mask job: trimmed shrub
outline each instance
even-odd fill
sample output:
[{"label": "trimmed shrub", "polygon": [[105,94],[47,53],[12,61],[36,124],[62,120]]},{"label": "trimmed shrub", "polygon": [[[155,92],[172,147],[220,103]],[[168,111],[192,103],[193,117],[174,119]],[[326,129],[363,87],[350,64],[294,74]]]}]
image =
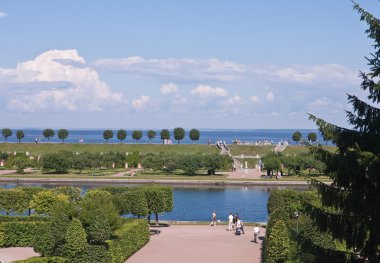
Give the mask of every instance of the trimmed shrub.
[{"label": "trimmed shrub", "polygon": [[35,237],[33,243],[33,247],[35,251],[41,254],[41,256],[54,256],[55,240],[51,230],[51,225],[49,224],[45,224],[47,225],[40,225],[37,230],[39,234]]},{"label": "trimmed shrub", "polygon": [[40,222],[36,221],[37,222],[5,222],[0,224],[0,247],[24,247],[33,246],[35,237],[40,235],[39,231],[40,227],[48,228],[48,223],[44,222]]},{"label": "trimmed shrub", "polygon": [[37,216],[7,216],[4,215],[0,216],[0,225],[1,223],[12,222],[47,222],[51,220],[49,217]]},{"label": "trimmed shrub", "polygon": [[82,223],[77,219],[73,219],[68,228],[66,234],[66,243],[64,247],[64,254],[68,256],[67,257],[71,259],[75,259],[82,252],[87,248],[87,242],[86,233],[83,227],[82,228]]},{"label": "trimmed shrub", "polygon": [[149,241],[149,227],[146,220],[143,219],[139,220],[133,220],[132,222],[124,223],[119,229],[115,231],[115,240],[107,240],[108,250],[108,262],[113,263],[122,263],[142,247]]},{"label": "trimmed shrub", "polygon": [[266,245],[266,263],[279,263],[284,262],[287,260],[289,253],[290,240],[289,239],[289,233],[287,228],[285,224],[282,220],[277,220],[279,221],[275,222],[270,232],[267,236]]},{"label": "trimmed shrub", "polygon": [[66,259],[62,257],[33,257],[25,260],[13,261],[13,263],[68,263],[70,262]]},{"label": "trimmed shrub", "polygon": [[105,246],[93,245],[88,245],[86,249],[79,254],[72,262],[75,263],[108,263],[107,258],[107,250]]}]

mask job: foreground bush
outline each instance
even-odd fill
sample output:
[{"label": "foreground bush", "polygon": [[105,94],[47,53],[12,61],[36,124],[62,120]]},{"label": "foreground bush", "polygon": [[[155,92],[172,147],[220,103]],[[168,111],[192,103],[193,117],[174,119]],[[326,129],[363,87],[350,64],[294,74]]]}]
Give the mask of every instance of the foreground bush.
[{"label": "foreground bush", "polygon": [[70,262],[66,259],[61,257],[34,257],[25,260],[13,261],[15,263],[68,263]]}]

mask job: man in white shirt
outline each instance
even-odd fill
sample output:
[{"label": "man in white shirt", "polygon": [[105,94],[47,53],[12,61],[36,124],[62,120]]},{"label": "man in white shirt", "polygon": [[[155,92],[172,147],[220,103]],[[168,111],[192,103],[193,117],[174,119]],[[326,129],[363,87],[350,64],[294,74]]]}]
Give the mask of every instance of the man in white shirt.
[{"label": "man in white shirt", "polygon": [[228,230],[231,231],[232,231],[233,221],[233,216],[231,212],[228,217]]},{"label": "man in white shirt", "polygon": [[254,229],[254,242],[257,243],[257,238],[260,232],[260,228],[257,226],[255,226]]}]

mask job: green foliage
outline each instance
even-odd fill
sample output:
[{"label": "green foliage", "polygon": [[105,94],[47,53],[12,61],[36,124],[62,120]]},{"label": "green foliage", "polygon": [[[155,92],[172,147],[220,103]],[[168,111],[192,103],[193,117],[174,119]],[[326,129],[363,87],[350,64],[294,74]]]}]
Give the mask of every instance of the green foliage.
[{"label": "green foliage", "polygon": [[2,135],[4,138],[6,142],[7,140],[7,138],[11,136],[12,136],[12,130],[8,128],[3,128],[2,131]]},{"label": "green foliage", "polygon": [[111,130],[105,130],[103,133],[103,137],[106,141],[107,144],[108,142],[108,140],[112,138],[113,138],[113,131]]},{"label": "green foliage", "polygon": [[148,206],[145,194],[143,190],[139,188],[137,189],[132,189],[128,192],[126,194],[126,198],[129,212],[133,215],[140,217],[143,216],[147,216],[149,211],[148,210]]},{"label": "green foliage", "polygon": [[13,222],[6,222],[0,223],[0,247],[24,247],[33,246],[35,237],[40,235],[39,231],[41,227],[47,227],[48,222],[34,221],[27,222],[19,221],[15,221]]},{"label": "green foliage", "polygon": [[37,194],[33,196],[32,200],[30,202],[30,207],[34,209],[37,213],[42,214],[50,214],[54,206],[60,204],[68,204],[69,202],[69,196],[60,193],[56,194],[49,190],[45,190],[45,191],[38,192]]},{"label": "green foliage", "polygon": [[15,212],[22,213],[28,206],[28,198],[26,194],[23,190],[15,188],[16,189],[0,189],[0,210],[8,214],[11,212]]},{"label": "green foliage", "polygon": [[149,139],[149,140],[151,144],[151,140],[156,137],[156,132],[152,130],[148,130],[147,132],[147,136]]},{"label": "green foliage", "polygon": [[31,164],[29,160],[26,156],[17,156],[16,158],[12,159],[12,165],[16,167],[17,169],[17,173],[24,173],[24,169],[28,167]]},{"label": "green foliage", "polygon": [[265,169],[270,172],[275,171],[277,171],[281,169],[281,160],[280,156],[276,153],[272,153],[265,155],[262,159],[262,160],[264,164],[264,169]]},{"label": "green foliage", "polygon": [[82,223],[77,219],[73,219],[68,228],[66,232],[66,242],[64,246],[64,254],[70,259],[74,259],[82,252],[87,248],[87,240],[86,233],[83,227],[82,228]]},{"label": "green foliage", "polygon": [[108,249],[108,262],[113,263],[121,263],[125,262],[128,258],[142,247],[149,241],[149,227],[146,220],[136,220],[123,224],[115,233],[115,239],[107,241]]},{"label": "green foliage", "polygon": [[317,139],[317,134],[314,132],[310,132],[308,135],[308,141],[311,142],[315,142]]},{"label": "green foliage", "polygon": [[190,140],[192,140],[194,144],[194,140],[195,141],[198,141],[200,137],[200,133],[199,130],[195,129],[191,129],[193,130],[190,130],[189,135]]},{"label": "green foliage", "polygon": [[301,140],[302,136],[302,134],[298,131],[297,131],[293,133],[292,137],[293,141],[298,142]]},{"label": "green foliage", "polygon": [[49,129],[45,129],[43,132],[43,136],[49,140],[50,140],[51,137],[54,137],[54,130],[47,128]]},{"label": "green foliage", "polygon": [[162,129],[160,133],[160,137],[164,144],[164,140],[166,140],[170,139],[170,134],[169,130],[165,129]]},{"label": "green foliage", "polygon": [[57,194],[63,194],[69,197],[70,202],[74,202],[75,203],[81,200],[81,188],[77,187],[69,186],[58,186],[53,189],[53,192]]},{"label": "green foliage", "polygon": [[88,239],[90,244],[103,244],[106,240],[110,239],[111,233],[111,228],[110,223],[105,214],[99,214],[99,215],[95,215],[91,223],[87,228]]},{"label": "green foliage", "polygon": [[20,144],[21,141],[24,137],[25,136],[23,131],[21,130],[17,130],[16,132],[16,136],[19,141]]},{"label": "green foliage", "polygon": [[123,129],[119,129],[121,130],[118,130],[117,135],[117,137],[120,141],[122,144],[122,141],[126,139],[127,135],[127,131]]},{"label": "green foliage", "polygon": [[140,130],[134,130],[132,134],[132,138],[137,142],[138,141],[142,138],[142,131]]},{"label": "green foliage", "polygon": [[107,256],[108,258],[106,247],[101,245],[88,245],[85,250],[80,253],[72,262],[75,263],[108,263]]},{"label": "green foliage", "polygon": [[49,170],[54,170],[57,174],[61,174],[66,173],[71,166],[71,159],[72,154],[65,152],[61,152],[57,153],[49,153],[43,156],[41,166],[42,164],[42,169],[46,171]]},{"label": "green foliage", "polygon": [[194,175],[202,166],[202,157],[201,155],[191,154],[183,154],[179,159],[178,158],[179,162],[178,168],[182,169],[185,174],[188,175]]},{"label": "green foliage", "polygon": [[183,140],[185,136],[185,130],[183,128],[179,127],[178,127],[174,129],[174,132],[173,130],[175,140],[179,141],[178,142],[179,145],[180,140]]},{"label": "green foliage", "polygon": [[278,220],[272,227],[269,235],[267,235],[266,244],[266,263],[279,263],[284,262],[287,260],[289,253],[289,235],[288,230],[285,224],[282,220]]},{"label": "green foliage", "polygon": [[0,160],[6,160],[10,157],[9,156],[7,152],[0,152]]},{"label": "green foliage", "polygon": [[45,224],[43,225],[39,225],[37,229],[38,235],[35,236],[33,242],[33,247],[35,251],[41,254],[41,256],[50,256],[54,255],[55,241],[51,228],[51,224]]},{"label": "green foliage", "polygon": [[58,138],[63,141],[62,142],[62,144],[64,140],[67,139],[67,138],[69,134],[68,130],[66,129],[62,129],[58,130]]},{"label": "green foliage", "polygon": [[34,257],[24,260],[13,261],[13,263],[69,263],[69,260],[66,259],[62,257]]},{"label": "green foliage", "polygon": [[138,166],[139,161],[140,163],[141,157],[139,153],[140,152],[133,152],[133,153],[128,155],[126,159],[126,161],[129,165],[129,166],[137,168]]}]

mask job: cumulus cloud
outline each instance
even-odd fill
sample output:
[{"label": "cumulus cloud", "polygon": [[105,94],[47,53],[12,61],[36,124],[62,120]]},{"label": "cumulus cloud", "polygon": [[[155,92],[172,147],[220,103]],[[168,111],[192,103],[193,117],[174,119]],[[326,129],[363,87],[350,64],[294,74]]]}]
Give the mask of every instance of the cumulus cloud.
[{"label": "cumulus cloud", "polygon": [[7,109],[13,111],[31,112],[46,111],[96,112],[108,108],[126,104],[127,102],[126,98],[120,93],[113,92],[105,82],[101,81],[97,72],[93,69],[87,66],[84,58],[79,56],[77,50],[51,50],[41,54],[33,60],[22,62],[17,64],[16,68],[0,68],[0,83],[4,90],[5,94],[11,94],[8,89],[19,88],[18,92],[8,98]]},{"label": "cumulus cloud", "polygon": [[250,99],[251,102],[255,103],[259,103],[260,101],[259,97],[255,95],[256,96],[251,96]]},{"label": "cumulus cloud", "polygon": [[218,87],[213,87],[206,85],[200,85],[195,88],[191,90],[191,94],[199,96],[204,98],[207,97],[225,97],[228,95],[228,91],[225,89]]},{"label": "cumulus cloud", "polygon": [[266,96],[267,101],[272,102],[273,102],[274,98],[275,97],[273,92],[268,92]]},{"label": "cumulus cloud", "polygon": [[0,11],[0,18],[6,17],[7,15],[7,13]]},{"label": "cumulus cloud", "polygon": [[237,96],[234,96],[224,101],[223,104],[225,106],[238,105],[242,103],[242,100],[240,96],[236,95]]},{"label": "cumulus cloud", "polygon": [[162,85],[160,89],[160,92],[165,95],[168,94],[174,93],[178,93],[178,88],[175,84],[171,83],[167,83],[167,84]]},{"label": "cumulus cloud", "polygon": [[132,106],[135,110],[140,111],[144,110],[147,106],[147,105],[150,101],[150,97],[145,95],[143,95],[139,97],[141,98],[135,99],[132,102]]}]

